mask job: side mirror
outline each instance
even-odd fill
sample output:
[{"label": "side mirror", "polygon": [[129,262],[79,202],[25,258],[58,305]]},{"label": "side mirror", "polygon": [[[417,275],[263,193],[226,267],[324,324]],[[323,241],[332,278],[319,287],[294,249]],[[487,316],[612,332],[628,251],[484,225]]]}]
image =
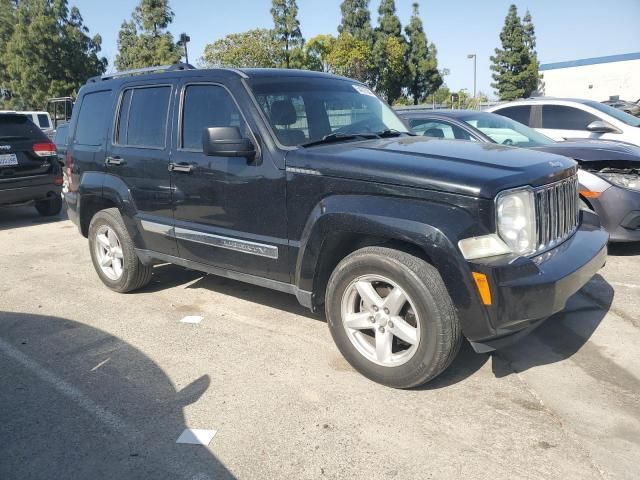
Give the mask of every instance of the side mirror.
[{"label": "side mirror", "polygon": [[248,158],[253,157],[256,153],[255,147],[250,139],[242,137],[241,133],[238,127],[213,127],[204,129],[203,134],[203,152],[209,156],[236,157],[243,157]]},{"label": "side mirror", "polygon": [[587,130],[594,133],[619,133],[618,129],[617,129],[612,125],[604,121],[600,120],[596,120],[587,125]]}]

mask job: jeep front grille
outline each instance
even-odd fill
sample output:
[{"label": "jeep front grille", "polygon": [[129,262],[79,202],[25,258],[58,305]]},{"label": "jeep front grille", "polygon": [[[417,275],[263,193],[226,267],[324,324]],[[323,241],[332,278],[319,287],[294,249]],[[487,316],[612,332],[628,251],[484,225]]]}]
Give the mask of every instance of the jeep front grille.
[{"label": "jeep front grille", "polygon": [[535,190],[535,199],[537,230],[537,252],[547,250],[561,243],[568,238],[576,231],[579,221],[579,199],[577,174],[573,176],[552,184],[546,185]]}]

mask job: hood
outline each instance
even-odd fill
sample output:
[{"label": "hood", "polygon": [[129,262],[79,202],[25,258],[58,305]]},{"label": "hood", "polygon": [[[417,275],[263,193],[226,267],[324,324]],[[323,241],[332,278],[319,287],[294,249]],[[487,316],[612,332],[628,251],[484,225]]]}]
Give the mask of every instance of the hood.
[{"label": "hood", "polygon": [[576,164],[572,160],[548,153],[475,142],[444,140],[418,136],[343,142],[293,150],[286,155],[286,167],[312,169],[322,175],[435,190],[486,198],[492,198],[502,190],[527,185],[538,186],[557,181],[576,172]]},{"label": "hood", "polygon": [[549,145],[538,147],[531,149],[566,156],[572,158],[580,162],[598,162],[607,161],[630,162],[638,162],[640,165],[640,147],[628,143],[612,141],[596,140],[567,141],[559,142]]}]

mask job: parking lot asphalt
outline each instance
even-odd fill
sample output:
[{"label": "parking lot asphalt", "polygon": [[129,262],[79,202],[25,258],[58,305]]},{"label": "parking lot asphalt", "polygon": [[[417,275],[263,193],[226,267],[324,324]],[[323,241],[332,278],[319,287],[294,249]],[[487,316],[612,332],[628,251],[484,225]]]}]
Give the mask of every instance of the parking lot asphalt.
[{"label": "parking lot asphalt", "polygon": [[[292,296],[167,265],[156,267],[152,284],[138,293],[124,295],[111,292],[101,284],[92,266],[86,241],[65,217],[42,220],[31,208],[0,209],[0,479],[72,479],[97,478],[262,479],[638,479],[640,468],[640,246],[613,246],[606,268],[570,301],[569,307],[514,346],[493,355],[477,355],[466,345],[452,366],[436,380],[421,389],[401,392],[372,383],[351,369],[334,346],[322,315],[313,315],[298,305]],[[208,447],[175,443],[185,427],[218,431]],[[203,316],[200,324],[180,323],[183,316]]]}]

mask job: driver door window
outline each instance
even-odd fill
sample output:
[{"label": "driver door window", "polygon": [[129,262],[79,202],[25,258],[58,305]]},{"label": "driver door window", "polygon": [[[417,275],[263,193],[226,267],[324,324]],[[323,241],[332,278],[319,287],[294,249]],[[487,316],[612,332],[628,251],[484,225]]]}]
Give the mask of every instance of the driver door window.
[{"label": "driver door window", "polygon": [[599,120],[599,118],[585,111],[575,108],[559,105],[543,105],[542,110],[542,128],[546,129],[565,130],[587,131],[587,126],[594,121]]}]

